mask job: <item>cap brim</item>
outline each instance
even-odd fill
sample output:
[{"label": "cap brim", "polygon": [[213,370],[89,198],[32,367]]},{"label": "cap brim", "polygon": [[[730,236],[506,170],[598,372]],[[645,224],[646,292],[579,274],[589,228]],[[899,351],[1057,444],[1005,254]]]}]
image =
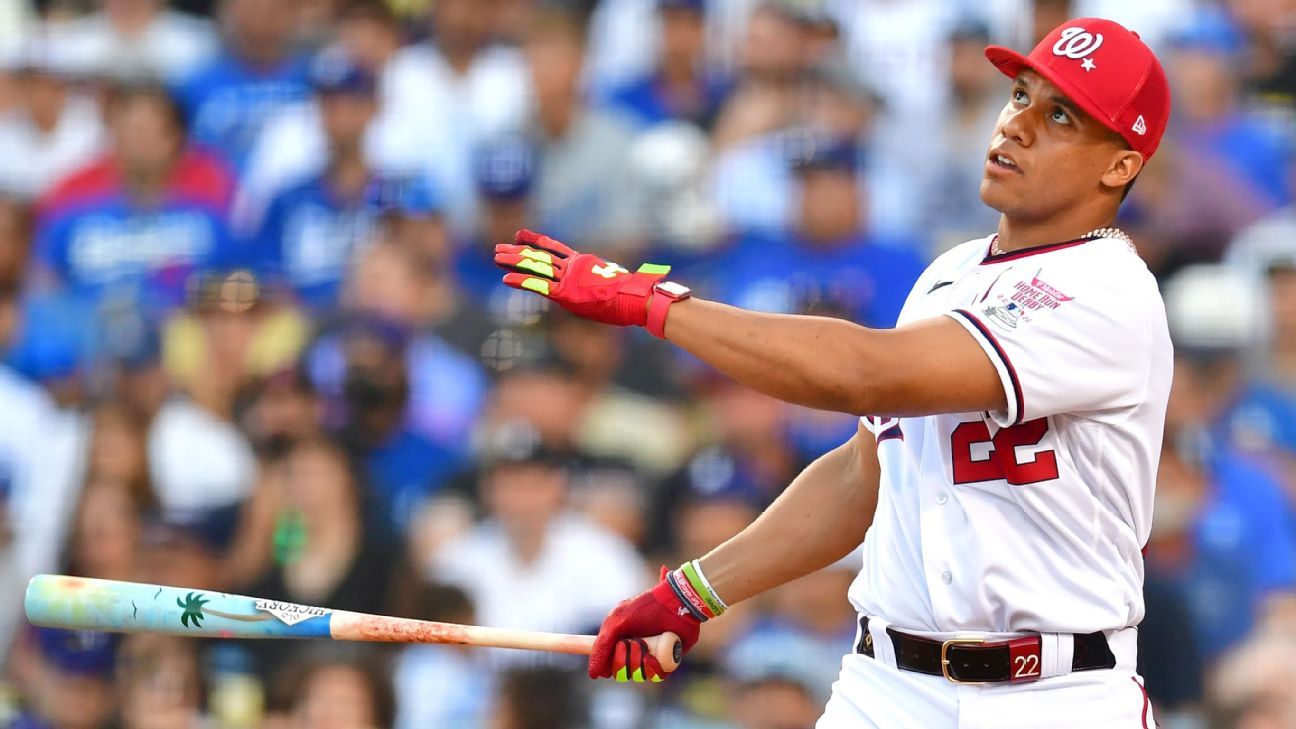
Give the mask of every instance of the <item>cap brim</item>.
[{"label": "cap brim", "polygon": [[1068,80],[1049,69],[1032,63],[1029,58],[1020,53],[1005,47],[993,45],[985,47],[984,55],[1002,74],[1014,79],[1024,70],[1028,69],[1037,73],[1058,88],[1062,93],[1088,115],[1112,131],[1122,136],[1120,131],[1112,121],[1096,111],[1098,107]]}]

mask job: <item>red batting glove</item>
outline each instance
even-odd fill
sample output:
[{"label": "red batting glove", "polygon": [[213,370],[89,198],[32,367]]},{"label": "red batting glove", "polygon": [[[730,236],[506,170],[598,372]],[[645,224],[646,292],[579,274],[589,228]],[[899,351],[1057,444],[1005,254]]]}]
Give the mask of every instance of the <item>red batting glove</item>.
[{"label": "red batting glove", "polygon": [[588,674],[591,679],[615,677],[617,681],[660,682],[666,675],[656,658],[652,656],[644,638],[670,632],[680,636],[682,653],[687,653],[697,642],[702,620],[695,616],[697,612],[684,603],[667,581],[669,571],[663,566],[661,582],[651,589],[618,604],[603,621],[589,659]]},{"label": "red batting glove", "polygon": [[510,272],[502,280],[510,286],[535,292],[547,297],[577,316],[604,323],[622,326],[632,325],[645,326],[647,322],[648,302],[652,295],[654,285],[668,274],[670,267],[644,263],[635,274],[614,263],[606,261],[594,255],[577,252],[557,240],[526,230],[516,233],[515,244],[497,244],[494,258],[496,264]]}]

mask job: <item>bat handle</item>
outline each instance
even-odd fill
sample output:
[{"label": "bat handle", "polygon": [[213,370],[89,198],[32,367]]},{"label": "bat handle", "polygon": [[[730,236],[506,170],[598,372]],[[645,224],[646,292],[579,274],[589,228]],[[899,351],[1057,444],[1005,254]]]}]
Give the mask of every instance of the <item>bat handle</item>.
[{"label": "bat handle", "polygon": [[678,668],[682,658],[683,648],[681,638],[672,632],[666,632],[646,640],[652,654],[665,672],[670,673]]}]

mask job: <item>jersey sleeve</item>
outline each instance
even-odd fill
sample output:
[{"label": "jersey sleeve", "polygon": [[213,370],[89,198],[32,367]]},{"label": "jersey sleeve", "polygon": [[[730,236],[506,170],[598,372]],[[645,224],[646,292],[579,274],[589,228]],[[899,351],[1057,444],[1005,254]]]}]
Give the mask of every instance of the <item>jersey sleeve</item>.
[{"label": "jersey sleeve", "polygon": [[1155,314],[1162,306],[1151,274],[1104,270],[1069,256],[1051,261],[1049,266],[1017,264],[1005,270],[975,302],[947,313],[974,337],[996,369],[1005,390],[1007,409],[987,414],[1001,428],[1060,413],[1089,412],[1133,406],[1143,400],[1152,360],[1152,350],[1160,340],[1152,330],[1154,320],[1164,322],[1164,314]]}]

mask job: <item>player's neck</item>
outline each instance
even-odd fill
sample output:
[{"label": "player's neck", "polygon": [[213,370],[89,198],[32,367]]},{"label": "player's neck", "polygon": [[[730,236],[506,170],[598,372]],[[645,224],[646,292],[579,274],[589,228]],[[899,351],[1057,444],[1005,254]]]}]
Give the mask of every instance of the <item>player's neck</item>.
[{"label": "player's neck", "polygon": [[1105,214],[1054,218],[1040,221],[1025,221],[1012,219],[1007,215],[1001,215],[997,230],[996,247],[1003,252],[1010,252],[1038,246],[1064,242],[1077,239],[1094,230],[1110,226],[1114,223],[1114,215]]}]

